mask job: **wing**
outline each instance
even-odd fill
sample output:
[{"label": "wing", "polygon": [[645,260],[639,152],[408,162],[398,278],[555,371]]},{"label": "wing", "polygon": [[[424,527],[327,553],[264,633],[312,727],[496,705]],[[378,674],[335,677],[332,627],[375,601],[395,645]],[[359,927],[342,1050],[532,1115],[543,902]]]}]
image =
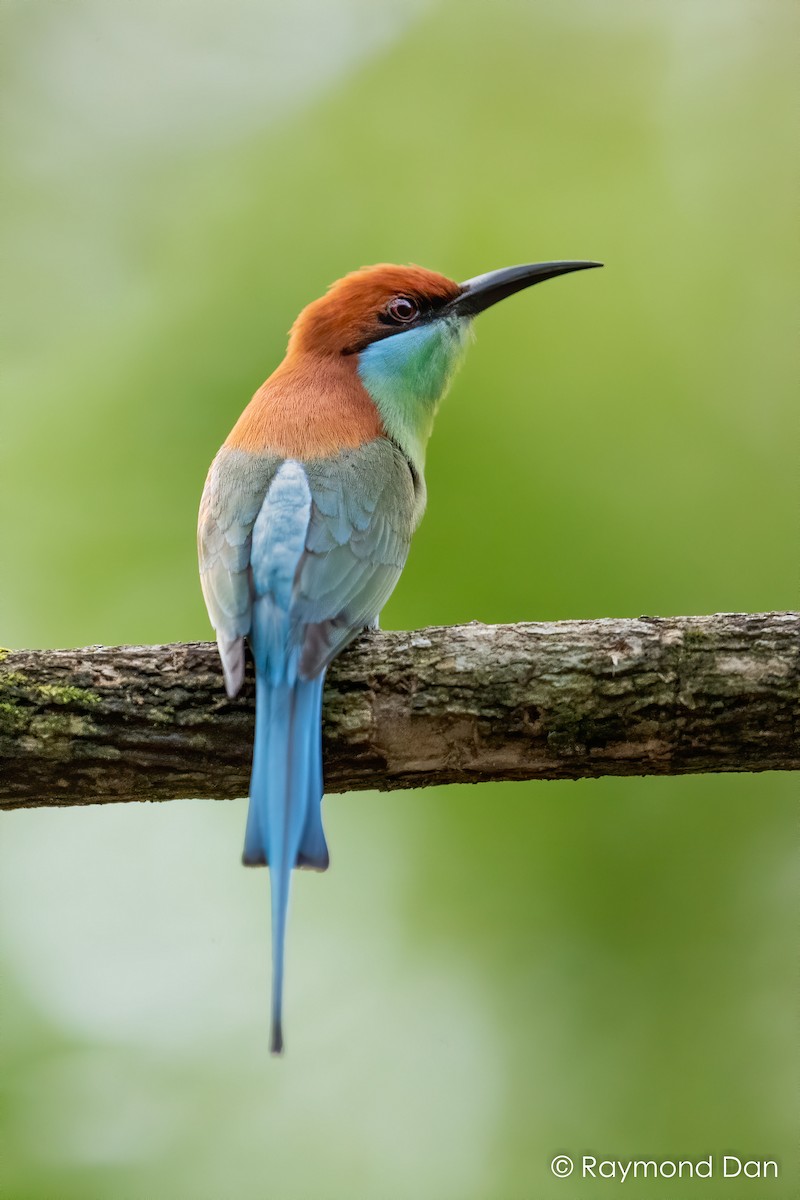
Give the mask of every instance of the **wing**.
[{"label": "wing", "polygon": [[255,455],[223,447],[211,465],[201,500],[198,527],[198,550],[202,588],[211,623],[216,631],[228,694],[232,696],[239,692],[244,674],[244,636],[250,632],[252,610],[250,559],[253,526],[273,478],[283,460],[277,455]]},{"label": "wing", "polygon": [[299,673],[313,678],[364,627],[374,622],[396,584],[406,560],[413,531],[421,515],[418,492],[407,460],[389,440],[380,438],[329,459],[305,463],[312,500],[305,550],[298,567],[292,603],[292,620],[303,644]]},{"label": "wing", "polygon": [[[388,439],[380,438],[338,455],[299,464],[307,477],[311,502],[304,547],[296,564],[288,615],[294,644],[302,646],[298,670],[306,679],[317,675],[362,628],[374,622],[396,584],[406,560],[412,534],[421,514],[421,492],[402,453]],[[235,696],[244,675],[244,637],[252,632],[253,597],[273,590],[271,567],[266,562],[254,585],[250,554],[257,518],[270,561],[281,538],[270,529],[283,505],[270,505],[266,498],[284,459],[276,455],[257,456],[223,448],[211,466],[201,502],[198,539],[202,586],[210,618],[217,633],[228,693]]]}]

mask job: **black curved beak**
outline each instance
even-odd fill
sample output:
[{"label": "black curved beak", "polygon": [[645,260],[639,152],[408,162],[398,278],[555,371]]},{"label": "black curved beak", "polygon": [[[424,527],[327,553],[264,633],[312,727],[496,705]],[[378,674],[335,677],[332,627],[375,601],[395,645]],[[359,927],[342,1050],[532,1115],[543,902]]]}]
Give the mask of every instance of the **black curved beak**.
[{"label": "black curved beak", "polygon": [[514,266],[486,273],[461,283],[462,292],[447,306],[449,311],[464,317],[473,317],[504,298],[533,285],[566,273],[603,266],[601,262],[589,261],[566,260]]}]

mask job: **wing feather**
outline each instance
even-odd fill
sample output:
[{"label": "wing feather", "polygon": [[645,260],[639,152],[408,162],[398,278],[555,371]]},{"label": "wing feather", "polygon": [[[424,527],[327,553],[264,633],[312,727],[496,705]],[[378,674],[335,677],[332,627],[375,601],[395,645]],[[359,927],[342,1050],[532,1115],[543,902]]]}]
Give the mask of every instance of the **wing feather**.
[{"label": "wing feather", "polygon": [[198,527],[198,550],[201,584],[211,623],[216,631],[228,694],[232,696],[238,692],[244,677],[244,636],[251,632],[252,602],[250,578],[250,553],[253,527],[272,479],[282,460],[276,455],[255,456],[223,447],[211,465],[201,500]]},{"label": "wing feather", "polygon": [[[420,500],[407,460],[392,442],[382,438],[329,458],[299,464],[307,478],[311,501],[304,546],[295,570],[288,615],[292,636],[301,650],[300,673],[313,678],[365,626],[372,625],[395,586],[407,558],[411,536],[420,517]],[[229,695],[238,692],[244,673],[243,638],[252,632],[254,598],[269,596],[277,578],[272,561],[281,539],[277,530],[260,539],[263,546],[269,546],[269,564],[261,553],[255,579],[251,560],[254,526],[265,532],[279,510],[266,499],[284,460],[276,455],[255,456],[223,447],[211,467],[201,503],[198,536],[202,586],[208,611],[217,634]]]},{"label": "wing feather", "polygon": [[297,624],[308,628],[300,667],[304,675],[315,675],[364,627],[373,623],[394,588],[405,563],[412,535],[418,519],[414,482],[406,459],[392,443],[382,438],[328,460],[307,464],[313,504],[304,555],[298,571],[294,608]]}]

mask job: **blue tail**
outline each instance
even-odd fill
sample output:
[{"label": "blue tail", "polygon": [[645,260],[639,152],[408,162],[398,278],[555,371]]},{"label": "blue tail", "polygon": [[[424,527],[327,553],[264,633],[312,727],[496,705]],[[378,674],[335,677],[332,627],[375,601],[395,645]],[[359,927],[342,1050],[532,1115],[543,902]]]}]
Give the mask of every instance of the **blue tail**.
[{"label": "blue tail", "polygon": [[271,1053],[280,1054],[283,1048],[282,1007],[285,932],[291,871],[296,865],[324,871],[328,864],[328,852],[321,821],[322,777],[321,744],[321,707],[324,672],[313,679],[278,680],[265,669],[256,671],[256,727],[243,860],[246,865],[269,864],[272,901],[273,988],[271,1018]]}]

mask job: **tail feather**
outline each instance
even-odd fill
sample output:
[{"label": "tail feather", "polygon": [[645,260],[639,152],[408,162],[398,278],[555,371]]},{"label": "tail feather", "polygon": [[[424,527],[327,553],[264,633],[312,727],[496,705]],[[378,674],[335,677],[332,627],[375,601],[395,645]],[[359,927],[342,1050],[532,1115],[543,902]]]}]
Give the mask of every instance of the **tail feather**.
[{"label": "tail feather", "polygon": [[322,778],[320,720],[323,677],[290,682],[270,680],[265,671],[257,671],[256,692],[256,730],[243,860],[248,865],[268,863],[271,883],[273,980],[271,1052],[282,1052],[282,1006],[285,934],[291,871],[294,866],[307,865],[323,870],[329,860],[321,820]]},{"label": "tail feather", "polygon": [[267,819],[267,762],[273,687],[260,671],[256,673],[256,716],[250,786],[250,799],[248,807],[243,856],[243,863],[248,866],[269,865],[269,831]]},{"label": "tail feather", "polygon": [[309,801],[298,854],[297,865],[319,871],[325,871],[329,864],[329,855],[321,818],[321,806],[312,799],[317,795],[321,800],[323,793],[321,730],[322,722],[322,696],[325,671],[313,682],[320,684],[311,695],[313,703],[306,725],[308,736],[306,759],[309,765]]}]

